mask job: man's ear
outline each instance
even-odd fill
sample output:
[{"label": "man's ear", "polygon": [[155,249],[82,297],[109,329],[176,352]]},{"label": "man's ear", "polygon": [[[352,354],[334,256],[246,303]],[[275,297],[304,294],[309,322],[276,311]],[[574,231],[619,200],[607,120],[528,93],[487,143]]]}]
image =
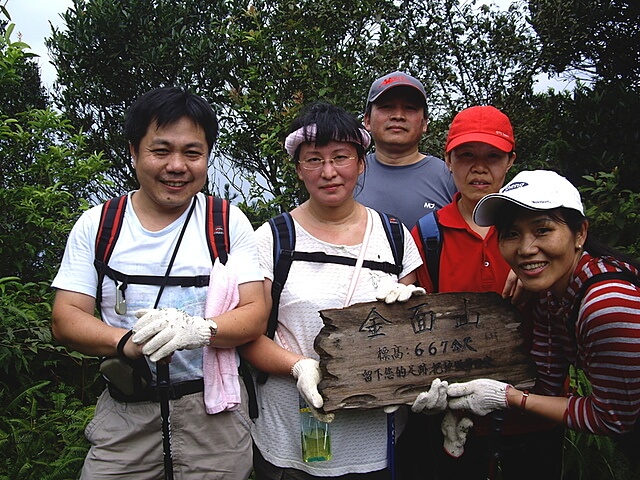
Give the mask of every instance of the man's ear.
[{"label": "man's ear", "polygon": [[363,120],[363,125],[367,131],[370,131],[370,114],[366,113],[365,114]]},{"label": "man's ear", "polygon": [[137,153],[134,148],[132,144],[130,142],[129,147],[129,151],[131,156],[131,160],[133,168],[135,169],[135,165],[137,160]]}]

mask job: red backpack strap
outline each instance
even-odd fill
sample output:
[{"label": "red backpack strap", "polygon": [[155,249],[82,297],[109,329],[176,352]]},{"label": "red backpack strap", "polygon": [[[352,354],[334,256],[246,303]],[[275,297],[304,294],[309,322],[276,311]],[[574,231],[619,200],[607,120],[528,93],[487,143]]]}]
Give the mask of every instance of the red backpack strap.
[{"label": "red backpack strap", "polygon": [[105,273],[105,268],[108,263],[121,230],[127,203],[128,195],[124,195],[109,200],[103,204],[98,230],[96,237],[94,265],[98,273],[98,283],[96,299],[99,305],[101,295],[102,283]]},{"label": "red backpack strap", "polygon": [[106,264],[109,260],[116,242],[121,230],[128,197],[127,194],[122,196],[108,200],[103,206],[98,231],[96,238],[96,249],[95,258],[100,260]]},{"label": "red backpack strap", "polygon": [[207,196],[206,221],[206,234],[212,263],[218,257],[222,264],[226,264],[230,247],[229,232],[229,201],[213,196]]}]

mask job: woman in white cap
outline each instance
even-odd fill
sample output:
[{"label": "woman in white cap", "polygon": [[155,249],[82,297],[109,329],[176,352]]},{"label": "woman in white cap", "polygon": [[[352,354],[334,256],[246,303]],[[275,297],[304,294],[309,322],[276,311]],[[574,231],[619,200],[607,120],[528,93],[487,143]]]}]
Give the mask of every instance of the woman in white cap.
[{"label": "woman in white cap", "polygon": [[[278,303],[277,327],[273,339],[266,335],[241,348],[241,353],[256,369],[271,374],[265,384],[258,385],[259,415],[252,430],[255,445],[254,468],[256,479],[306,479],[332,477],[380,480],[391,478],[388,460],[387,416],[383,409],[337,411],[330,425],[331,458],[304,460],[301,453],[299,401],[300,395],[322,421],[332,420],[332,416],[319,411],[324,402],[317,389],[321,376],[314,340],[323,326],[319,310],[340,307],[398,295],[405,299],[421,289],[414,288],[415,270],[422,262],[407,229],[398,222],[405,236],[403,261],[397,266],[381,216],[353,199],[359,175],[365,168],[365,152],[370,144],[370,136],[357,119],[343,109],[326,103],[309,105],[293,123],[284,146],[294,162],[298,177],[305,185],[310,198],[286,215],[295,230],[295,251],[353,260],[350,264],[308,260],[293,261]],[[281,239],[273,233],[268,222],[256,231],[261,268],[265,276],[266,298],[272,308],[272,286],[282,282],[275,281],[274,248]],[[397,267],[394,274],[377,270],[374,265],[383,263]]]},{"label": "woman in white cap", "polygon": [[[640,410],[640,292],[638,286],[639,264],[597,241],[588,234],[588,224],[578,190],[565,178],[551,171],[522,171],[498,193],[485,196],[474,209],[474,221],[480,225],[495,225],[499,233],[500,251],[526,289],[539,295],[534,311],[534,334],[532,352],[537,368],[536,385],[531,393],[486,378],[448,386],[449,407],[484,415],[494,410],[511,409],[549,420],[574,430],[613,436],[624,445],[637,440],[638,430],[634,430]],[[590,383],[591,392],[583,396],[576,393],[565,395],[564,384],[571,365],[583,371]],[[637,451],[632,456],[637,461]]]},{"label": "woman in white cap", "polygon": [[[453,176],[458,191],[449,205],[420,219],[412,231],[424,263],[417,271],[419,284],[429,292],[482,292],[511,293],[511,287],[505,287],[511,269],[500,253],[497,232],[494,226],[479,225],[473,221],[472,214],[476,205],[487,195],[498,192],[516,158],[514,132],[509,117],[493,106],[475,106],[459,111],[450,125],[445,146],[445,161]],[[517,414],[501,416],[499,423],[494,418],[454,415],[450,411],[437,416],[433,408],[425,411],[429,415],[410,415],[406,435],[418,429],[418,435],[430,442],[429,457],[413,455],[409,461],[405,460],[404,445],[410,435],[402,439],[399,448],[398,466],[404,471],[406,463],[416,472],[407,478],[468,479],[491,479],[497,468],[496,453],[500,456],[501,475],[504,480],[523,480],[522,463],[531,464],[526,471],[530,478],[559,478],[561,473],[563,430],[548,422],[532,421]],[[508,444],[510,448],[496,451],[498,443]],[[548,461],[541,463],[534,460],[543,455]],[[509,285],[516,283],[512,273]],[[439,239],[432,239],[435,232],[439,232]]]}]

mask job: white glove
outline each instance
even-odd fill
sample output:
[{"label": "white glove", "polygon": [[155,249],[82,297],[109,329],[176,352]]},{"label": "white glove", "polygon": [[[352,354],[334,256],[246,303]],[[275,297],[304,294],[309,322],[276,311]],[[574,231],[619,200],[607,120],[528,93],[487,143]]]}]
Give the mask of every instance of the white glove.
[{"label": "white glove", "polygon": [[185,349],[189,350],[203,347],[210,344],[213,322],[197,316],[192,316],[174,308],[165,308],[161,309],[144,309],[136,311],[135,314],[139,319],[132,329],[134,333],[132,341],[137,344],[144,344],[142,350],[144,354],[149,356],[151,361],[156,362],[161,359],[171,355],[177,350]]},{"label": "white glove", "polygon": [[451,457],[458,458],[464,453],[464,444],[465,444],[468,432],[473,425],[473,421],[467,417],[458,418],[454,413],[449,410],[447,410],[441,424],[441,430],[444,436],[443,448]]},{"label": "white glove", "polygon": [[317,410],[323,407],[323,399],[319,392],[317,387],[321,379],[321,373],[318,361],[310,358],[304,358],[297,361],[293,366],[291,370],[292,375],[297,381],[297,388],[300,394],[309,406],[315,418],[326,423],[330,423],[334,418],[334,413],[324,413]]},{"label": "white glove", "polygon": [[463,383],[455,383],[448,386],[447,393],[449,398],[448,407],[454,410],[468,410],[477,415],[483,416],[493,411],[508,408],[507,395],[507,390],[511,385],[490,379],[478,379]]},{"label": "white glove", "polygon": [[383,281],[377,289],[376,294],[376,299],[380,301],[385,301],[385,303],[389,304],[397,302],[404,302],[410,299],[414,295],[422,295],[427,294],[425,290],[412,284],[406,285],[397,282],[389,281]]},{"label": "white glove", "polygon": [[421,412],[430,415],[436,414],[445,411],[447,404],[447,393],[448,381],[442,381],[437,377],[432,383],[429,390],[422,392],[418,395],[411,408],[413,412]]}]

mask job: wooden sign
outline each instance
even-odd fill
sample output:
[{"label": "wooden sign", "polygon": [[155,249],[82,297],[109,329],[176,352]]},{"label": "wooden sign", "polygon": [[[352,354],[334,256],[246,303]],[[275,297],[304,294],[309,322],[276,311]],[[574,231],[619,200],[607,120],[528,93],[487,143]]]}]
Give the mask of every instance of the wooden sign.
[{"label": "wooden sign", "polygon": [[382,302],[361,303],[346,308],[323,310],[320,314],[325,324],[315,341],[315,348],[320,356],[320,366],[324,377],[318,387],[325,400],[324,410],[328,412],[343,408],[377,408],[385,405],[412,404],[418,393],[427,390],[435,378],[452,382],[484,378],[491,378],[516,385],[531,383],[534,376],[534,366],[524,347],[521,319],[515,307],[495,293],[440,293],[413,297],[407,302],[387,305]]}]

